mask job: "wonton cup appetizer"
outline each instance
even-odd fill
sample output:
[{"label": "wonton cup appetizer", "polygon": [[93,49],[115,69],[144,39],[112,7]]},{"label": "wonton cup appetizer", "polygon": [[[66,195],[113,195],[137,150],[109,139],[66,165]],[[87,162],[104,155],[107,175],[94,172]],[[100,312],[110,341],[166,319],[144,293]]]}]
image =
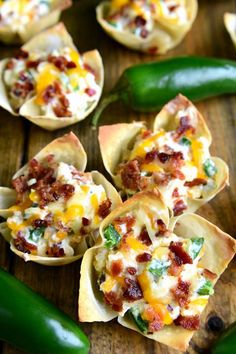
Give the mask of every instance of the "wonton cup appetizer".
[{"label": "wonton cup appetizer", "polygon": [[224,23],[227,30],[230,35],[231,38],[235,46],[236,46],[236,14],[232,13],[225,13],[224,16]]},{"label": "wonton cup appetizer", "polygon": [[164,1],[158,0],[140,0],[136,1],[128,0],[112,0],[110,1],[104,1],[99,4],[97,8],[97,20],[105,31],[112,37],[120,43],[132,49],[153,54],[163,54],[180,43],[186,34],[190,29],[196,17],[198,7],[197,0],[168,0]]},{"label": "wonton cup appetizer", "polygon": [[4,59],[0,63],[0,105],[14,115],[21,115],[43,128],[53,130],[73,124],[86,118],[95,108],[99,100],[102,91],[103,83],[103,67],[102,60],[97,50],[90,51],[80,55],[74,45],[70,36],[62,23],[37,35],[21,48],[20,52],[13,58]]},{"label": "wonton cup appetizer", "polygon": [[169,221],[168,210],[157,193],[149,192],[141,192],[114,210],[102,223],[100,227],[100,239],[96,246],[86,251],[82,261],[79,300],[79,315],[80,321],[90,322],[95,321],[108,321],[118,316],[118,322],[124,326],[137,331],[147,337],[182,351],[186,350],[194,331],[198,329],[200,324],[200,316],[206,305],[210,296],[214,293],[214,285],[234,255],[236,248],[236,241],[218,228],[201,217],[194,214],[185,214]]},{"label": "wonton cup appetizer", "polygon": [[129,124],[119,124],[100,127],[99,134],[100,147],[105,167],[112,177],[117,187],[128,197],[140,191],[152,189],[156,187],[160,190],[166,203],[175,217],[184,212],[193,212],[215,196],[228,182],[228,168],[224,161],[216,157],[211,157],[209,150],[211,143],[211,135],[203,118],[194,105],[182,95],[178,95],[175,99],[167,103],[155,119],[153,132],[147,129],[142,121]]},{"label": "wonton cup appetizer", "polygon": [[32,261],[46,265],[61,265],[70,263],[79,259],[96,238],[101,221],[108,215],[111,210],[121,202],[119,195],[113,186],[98,171],[84,172],[87,161],[87,156],[79,140],[74,134],[70,133],[51,142],[13,176],[12,184],[14,189],[0,187],[0,216],[7,218],[6,222],[0,224],[0,232],[11,245],[11,250],[26,261]]},{"label": "wonton cup appetizer", "polygon": [[46,28],[51,26],[58,22],[62,10],[70,7],[72,3],[71,0],[22,0],[18,1],[12,0],[5,0],[0,2],[0,40],[8,44],[11,43],[24,43],[32,37]]}]

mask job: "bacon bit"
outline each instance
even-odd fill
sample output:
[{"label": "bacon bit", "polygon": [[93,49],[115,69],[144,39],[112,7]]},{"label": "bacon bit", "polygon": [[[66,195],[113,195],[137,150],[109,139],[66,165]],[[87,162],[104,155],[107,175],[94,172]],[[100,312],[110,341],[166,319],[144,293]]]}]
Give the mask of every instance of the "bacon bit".
[{"label": "bacon bit", "polygon": [[140,36],[143,38],[147,38],[147,37],[149,33],[149,31],[147,29],[143,28],[140,33]]},{"label": "bacon bit", "polygon": [[104,219],[109,213],[110,215],[111,209],[111,207],[112,203],[110,199],[108,198],[102,202],[99,206],[98,211],[98,215],[102,218]]},{"label": "bacon bit", "polygon": [[61,184],[63,185],[58,185],[58,189],[55,192],[59,194],[59,196],[63,196],[64,198],[69,199],[73,194],[75,190],[75,187],[73,185],[69,184]]},{"label": "bacon bit", "polygon": [[193,263],[192,259],[187,252],[185,252],[182,246],[182,242],[173,242],[173,240],[170,244],[169,248],[174,254],[180,264],[191,264]]},{"label": "bacon bit", "polygon": [[82,226],[79,231],[80,235],[84,236],[88,234],[88,230],[86,230],[86,228]]},{"label": "bacon bit", "polygon": [[21,176],[20,176],[12,180],[12,185],[15,190],[16,190],[17,194],[21,194],[28,190],[27,177],[23,175]]},{"label": "bacon bit", "polygon": [[191,187],[202,185],[206,185],[207,184],[207,180],[206,180],[202,178],[196,178],[191,181],[186,181],[184,184],[184,186],[192,188]]},{"label": "bacon bit", "polygon": [[107,304],[111,306],[113,310],[117,312],[121,312],[122,311],[122,307],[123,303],[122,302],[122,298],[119,297],[116,292],[111,291],[109,292],[104,293],[104,299],[106,303]]},{"label": "bacon bit", "polygon": [[188,304],[189,300],[188,298],[189,294],[190,282],[186,282],[182,281],[179,277],[177,287],[173,289],[171,289],[171,291],[175,299],[178,303],[180,307],[182,307]]},{"label": "bacon bit", "polygon": [[180,259],[175,256],[176,255],[171,252],[169,254],[169,258],[171,261],[171,265],[168,269],[168,274],[169,274],[176,277],[180,275],[182,268],[182,263]]},{"label": "bacon bit", "polygon": [[67,62],[67,67],[66,65],[67,69],[73,69],[77,67],[76,63],[72,61],[68,61],[70,62]]},{"label": "bacon bit", "polygon": [[168,8],[170,12],[172,12],[178,8],[180,6],[178,5],[169,5]]},{"label": "bacon bit", "polygon": [[54,159],[55,155],[54,154],[50,154],[46,156],[46,159],[48,163],[50,163],[54,162]]},{"label": "bacon bit", "polygon": [[172,156],[163,152],[159,152],[161,153],[158,153],[158,157],[161,163],[165,164],[171,157]]},{"label": "bacon bit", "polygon": [[187,207],[187,206],[182,199],[177,201],[176,201],[173,208],[174,216],[177,216],[182,214],[185,209],[186,211]]},{"label": "bacon bit", "polygon": [[67,233],[71,232],[72,230],[71,228],[66,226],[60,221],[58,221],[56,225],[59,230],[62,231],[66,232]]},{"label": "bacon bit", "polygon": [[34,86],[32,82],[31,82],[29,78],[27,78],[22,82],[15,82],[13,86],[11,91],[13,95],[14,95],[17,97],[25,98],[34,90]]},{"label": "bacon bit", "polygon": [[15,61],[14,63],[13,59],[9,59],[11,60],[8,60],[7,65],[6,63],[5,69],[9,69],[12,70],[15,66]]},{"label": "bacon bit", "polygon": [[48,62],[51,63],[57,68],[61,71],[65,71],[67,67],[68,62],[66,58],[63,56],[57,56],[49,55],[48,58]]},{"label": "bacon bit", "polygon": [[158,151],[157,150],[153,150],[151,151],[146,153],[145,160],[145,161],[150,162],[151,162],[156,159],[157,159],[158,155]]},{"label": "bacon bit", "polygon": [[156,46],[152,47],[151,46],[148,50],[148,53],[152,55],[153,55],[158,53],[158,47]]},{"label": "bacon bit", "polygon": [[68,109],[69,105],[69,101],[66,97],[66,96],[61,95],[59,98],[59,101],[56,106],[53,107],[53,110],[56,116],[60,118],[61,117],[71,117],[72,115],[71,111],[69,110]]},{"label": "bacon bit", "polygon": [[140,189],[141,181],[141,175],[140,164],[138,160],[137,159],[133,159],[135,160],[132,160],[123,165],[121,172],[121,177],[124,187],[129,189],[134,190]]},{"label": "bacon bit", "polygon": [[91,88],[86,88],[85,91],[86,94],[90,97],[94,96],[96,94],[96,90],[95,90]]},{"label": "bacon bit", "polygon": [[145,318],[147,318],[149,323],[149,326],[148,331],[150,332],[154,332],[158,331],[162,329],[164,325],[162,320],[161,319],[159,315],[154,309],[153,307],[148,307],[145,311]]},{"label": "bacon bit", "polygon": [[137,272],[137,270],[133,267],[127,267],[126,269],[129,274],[131,275],[135,275]]},{"label": "bacon bit", "polygon": [[141,232],[139,236],[138,235],[138,240],[139,240],[146,245],[149,246],[153,243],[152,242],[147,231],[146,227],[144,227]]},{"label": "bacon bit", "polygon": [[125,278],[124,280],[126,285],[126,289],[124,291],[123,296],[127,301],[131,301],[132,302],[143,298],[143,295],[142,290],[137,280],[134,280],[129,278]]},{"label": "bacon bit", "polygon": [[84,227],[85,225],[85,227],[89,225],[91,222],[92,221],[85,217],[82,217],[82,223]]},{"label": "bacon bit", "polygon": [[33,244],[27,242],[23,236],[22,237],[20,232],[19,232],[16,239],[14,240],[14,244],[17,250],[19,250],[21,252],[30,254],[31,252],[32,251],[37,250],[37,246]]},{"label": "bacon bit", "polygon": [[118,225],[118,226],[124,224],[126,224],[127,232],[128,234],[131,230],[132,232],[132,229],[135,223],[135,217],[131,216],[127,216],[123,217],[119,217],[114,220],[114,223]]},{"label": "bacon bit", "polygon": [[39,59],[37,60],[28,60],[26,63],[26,67],[29,68],[37,69],[37,68],[41,61]]},{"label": "bacon bit", "polygon": [[142,139],[144,139],[151,135],[152,133],[152,131],[150,130],[144,130],[142,133],[142,137],[141,135]]},{"label": "bacon bit", "polygon": [[32,224],[34,228],[36,228],[47,227],[48,225],[47,221],[42,219],[35,219]]},{"label": "bacon bit", "polygon": [[172,177],[170,173],[159,172],[155,172],[153,173],[153,177],[154,183],[158,186],[167,186],[170,181],[171,181]]},{"label": "bacon bit", "polygon": [[123,262],[120,260],[114,260],[116,261],[112,261],[110,271],[111,275],[114,277],[118,276],[122,271],[123,269]]},{"label": "bacon bit", "polygon": [[140,263],[144,263],[150,261],[152,257],[151,254],[145,252],[136,256],[136,261]]},{"label": "bacon bit", "polygon": [[135,17],[134,22],[137,27],[142,27],[146,25],[146,20],[141,16],[139,15]]},{"label": "bacon bit", "polygon": [[162,235],[164,235],[168,230],[163,220],[162,219],[158,219],[157,221],[158,231],[155,235],[156,237]]},{"label": "bacon bit", "polygon": [[51,84],[47,86],[42,95],[42,98],[43,100],[46,104],[50,102],[54,97],[56,92],[55,93],[55,89],[54,85]]},{"label": "bacon bit", "polygon": [[217,278],[217,274],[214,273],[207,269],[204,269],[203,272],[203,276],[204,276],[209,279],[211,280],[215,280]]},{"label": "bacon bit", "polygon": [[61,257],[65,256],[64,249],[60,247],[60,244],[54,244],[52,247],[48,247],[46,253],[48,256],[53,257]]},{"label": "bacon bit", "polygon": [[181,195],[179,195],[179,191],[177,187],[173,190],[172,197],[173,198],[177,198]]},{"label": "bacon bit", "polygon": [[181,326],[185,329],[190,330],[195,330],[199,329],[200,325],[200,319],[199,315],[191,316],[181,316],[181,314],[176,320],[175,318],[174,322],[176,326]]},{"label": "bacon bit", "polygon": [[15,55],[15,58],[19,60],[20,59],[25,59],[29,57],[29,53],[26,51],[22,49],[19,49],[18,53]]},{"label": "bacon bit", "polygon": [[190,121],[190,120],[189,116],[184,116],[180,118],[180,124],[176,131],[175,135],[175,139],[179,139],[182,135],[188,131],[189,131],[193,134],[195,132],[195,128],[191,126]]},{"label": "bacon bit", "polygon": [[186,179],[185,178],[185,176],[180,170],[176,169],[176,170],[172,172],[172,177],[175,178],[182,180]]}]

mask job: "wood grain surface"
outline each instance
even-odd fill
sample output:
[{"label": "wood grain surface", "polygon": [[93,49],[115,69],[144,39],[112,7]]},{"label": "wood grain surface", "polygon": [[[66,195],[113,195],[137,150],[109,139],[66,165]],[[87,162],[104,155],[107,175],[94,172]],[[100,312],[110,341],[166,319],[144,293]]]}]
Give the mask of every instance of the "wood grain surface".
[{"label": "wood grain surface", "polygon": [[[23,118],[14,117],[5,111],[0,109],[0,186],[10,186],[11,178],[15,171],[39,150],[53,139],[71,130],[79,136],[88,154],[88,163],[87,170],[97,169],[106,175],[100,156],[97,140],[97,133],[91,130],[89,125],[90,117],[81,123],[53,132],[48,132],[30,123]],[[230,172],[230,187],[223,191],[208,204],[200,209],[199,213],[234,237],[236,226],[236,118],[236,96],[226,96],[200,102],[197,106],[205,118],[213,136],[213,143],[211,149],[212,155],[221,157],[229,164]],[[117,43],[107,36],[98,25],[95,18],[95,5],[99,2],[94,0],[74,1],[73,7],[63,13],[62,19],[70,32],[77,46],[81,52],[95,48],[99,50],[104,60],[105,72],[105,84],[104,93],[110,89],[124,69],[133,64],[153,60],[153,57],[130,51]],[[9,246],[4,240],[0,238],[0,265],[53,303],[77,321],[77,302],[79,283],[80,261],[63,267],[48,267],[32,263],[27,263],[10,252]],[[235,59],[235,50],[223,25],[223,13],[227,11],[236,12],[236,1],[230,0],[199,0],[199,10],[197,18],[191,31],[177,48],[169,52],[167,57],[185,54],[189,55],[214,56]],[[107,323],[80,324],[91,340],[91,354],[134,354],[173,354],[178,352],[147,339],[138,334],[119,325],[114,321]],[[202,317],[201,329],[195,334],[186,353],[209,353],[209,347],[218,334],[207,330],[207,321],[210,315],[218,315],[223,321],[226,327],[236,319],[236,270],[235,263],[231,263],[229,268],[217,283],[215,294],[211,299]],[[155,114],[137,114],[129,110],[117,102],[106,110],[100,123],[127,122],[134,120],[147,120],[150,127]],[[0,59],[12,55],[17,48],[2,46],[0,48]],[[0,348],[3,354],[16,354],[22,353],[3,342]]]}]

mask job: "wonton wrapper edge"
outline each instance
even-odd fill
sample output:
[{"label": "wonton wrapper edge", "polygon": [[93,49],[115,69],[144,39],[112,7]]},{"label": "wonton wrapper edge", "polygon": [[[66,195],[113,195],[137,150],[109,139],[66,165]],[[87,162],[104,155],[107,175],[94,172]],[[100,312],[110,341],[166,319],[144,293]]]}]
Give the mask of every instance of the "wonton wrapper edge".
[{"label": "wonton wrapper edge", "polygon": [[227,30],[229,34],[234,45],[235,47],[236,45],[236,14],[234,13],[225,13],[224,16],[224,23]]}]

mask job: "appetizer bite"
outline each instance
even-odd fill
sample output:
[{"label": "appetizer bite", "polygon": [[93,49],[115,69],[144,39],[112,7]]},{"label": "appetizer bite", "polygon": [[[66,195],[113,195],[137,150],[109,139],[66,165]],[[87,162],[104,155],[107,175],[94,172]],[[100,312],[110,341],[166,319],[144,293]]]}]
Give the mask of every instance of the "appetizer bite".
[{"label": "appetizer bite", "polygon": [[51,142],[14,175],[12,181],[13,189],[0,187],[0,216],[7,218],[6,222],[0,223],[0,231],[4,238],[10,243],[12,251],[26,261],[32,261],[47,265],[61,265],[73,262],[80,258],[88,247],[92,245],[97,236],[100,223],[110,212],[116,206],[121,202],[119,195],[113,186],[98,171],[84,172],[87,161],[87,156],[79,140],[74,134],[70,133]]},{"label": "appetizer bite", "polygon": [[90,322],[95,321],[108,321],[118,316],[118,322],[125,327],[132,329],[149,338],[179,350],[185,351],[193,334],[200,326],[200,317],[208,301],[210,295],[214,295],[214,286],[217,280],[235,254],[236,246],[236,241],[218,228],[201,217],[194,214],[185,214],[169,221],[168,209],[158,194],[153,192],[141,192],[133,197],[117,208],[103,221],[100,227],[100,241],[86,252],[82,260],[79,299],[79,315],[80,321]]},{"label": "appetizer bite", "polygon": [[105,167],[112,177],[116,186],[122,191],[123,195],[128,197],[140,191],[158,188],[173,215],[177,216],[188,211],[194,212],[202,205],[214,197],[228,182],[228,168],[224,161],[216,157],[211,157],[209,150],[211,143],[211,135],[203,118],[194,105],[182,95],[178,95],[175,99],[169,102],[161,111],[155,119],[153,131],[147,129],[142,121],[129,124],[118,124],[100,127],[99,134],[100,147]]},{"label": "appetizer bite", "polygon": [[48,27],[53,25],[58,22],[62,10],[63,10],[71,6],[72,2],[71,0],[22,0],[18,1],[12,0],[5,0],[0,2],[0,40],[8,44],[11,43],[24,43],[36,34]]},{"label": "appetizer bite", "polygon": [[128,0],[112,0],[110,1],[104,1],[99,4],[97,8],[97,20],[105,31],[112,37],[120,43],[132,49],[137,50],[151,54],[163,54],[180,43],[186,34],[190,29],[196,17],[198,7],[197,0],[140,0],[136,1]]},{"label": "appetizer bite", "polygon": [[103,67],[102,60],[97,50],[90,51],[80,55],[73,43],[71,38],[62,23],[37,35],[21,48],[19,52],[15,57],[2,60],[0,63],[0,105],[14,115],[21,115],[43,128],[53,130],[73,124],[85,118],[91,113],[98,103],[102,91],[103,83]]},{"label": "appetizer bite", "polygon": [[227,30],[229,34],[234,45],[235,47],[236,45],[236,14],[234,13],[225,13],[224,16],[224,23]]}]

